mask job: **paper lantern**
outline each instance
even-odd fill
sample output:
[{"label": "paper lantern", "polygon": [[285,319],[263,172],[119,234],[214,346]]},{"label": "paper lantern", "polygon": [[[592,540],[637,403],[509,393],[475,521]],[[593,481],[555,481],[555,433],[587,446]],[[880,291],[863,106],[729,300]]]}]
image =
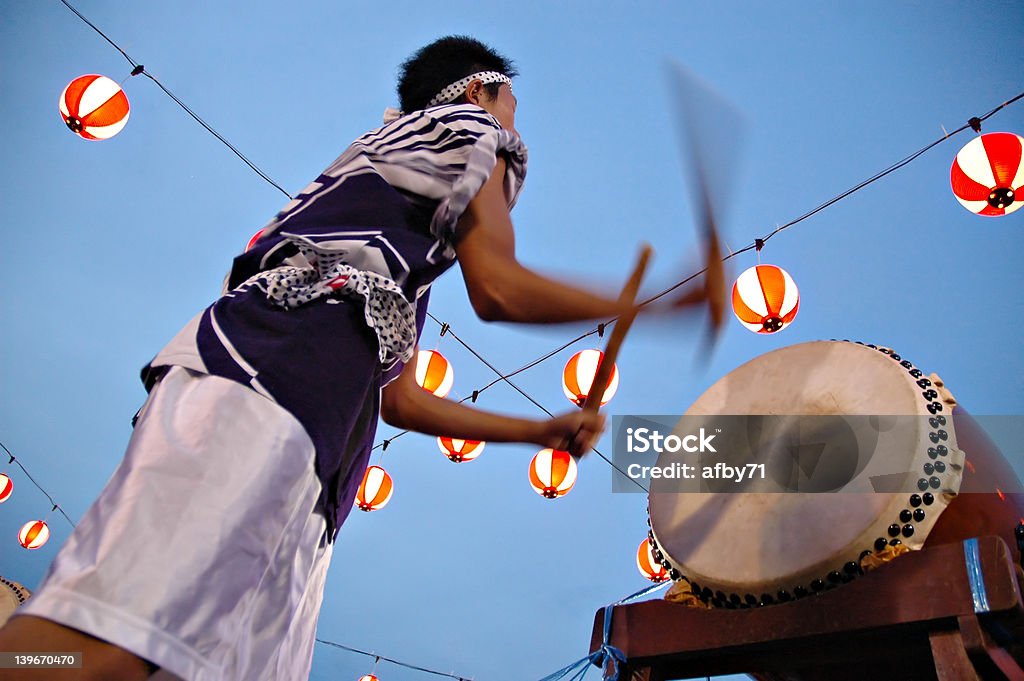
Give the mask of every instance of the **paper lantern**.
[{"label": "paper lantern", "polygon": [[80,137],[89,140],[101,140],[110,138],[122,130],[128,120],[130,108],[126,95],[118,84],[105,76],[92,74],[79,77],[70,82],[60,97],[59,107],[62,118],[69,129]]},{"label": "paper lantern", "polygon": [[639,546],[636,558],[637,566],[641,574],[646,578],[653,582],[658,583],[665,581],[669,578],[668,571],[656,561],[653,552],[653,548],[649,539],[645,539]]},{"label": "paper lantern", "polygon": [[482,453],[485,443],[480,441],[455,439],[455,438],[438,437],[437,440],[440,451],[451,461],[457,463],[470,461],[476,458]]},{"label": "paper lantern", "polygon": [[46,543],[49,537],[50,532],[46,523],[41,520],[34,520],[24,524],[19,533],[19,542],[25,549],[38,549]]},{"label": "paper lantern", "polygon": [[372,674],[368,674],[363,676],[357,681],[379,681],[378,677]]},{"label": "paper lantern", "polygon": [[552,499],[563,496],[571,490],[575,483],[577,476],[577,464],[571,455],[565,451],[549,449],[544,449],[534,456],[530,464],[529,477],[531,485],[536,492],[545,498]]},{"label": "paper lantern", "polygon": [[737,278],[732,290],[732,304],[735,315],[744,326],[753,332],[767,334],[778,332],[791,323],[797,314],[799,307],[799,295],[797,287],[788,273],[779,267],[772,265],[758,265],[745,271]]},{"label": "paper lantern", "polygon": [[951,184],[954,195],[965,208],[979,215],[996,216],[1008,214],[1020,208],[1024,200],[1024,164],[1022,160],[1023,137],[1010,133],[998,132],[985,134],[970,141],[959,151],[951,167]]},{"label": "paper lantern", "polygon": [[[570,401],[579,406],[583,405],[591,388],[604,353],[598,350],[584,350],[572,356],[564,368],[562,382],[563,391]],[[617,365],[613,365],[611,376],[604,391],[600,403],[603,406],[612,398],[617,390],[619,379]]]},{"label": "paper lantern", "polygon": [[2,503],[10,497],[13,491],[13,483],[9,477],[4,474],[0,474],[0,503]]},{"label": "paper lantern", "polygon": [[358,489],[355,501],[356,506],[361,510],[366,512],[378,510],[388,504],[393,492],[393,483],[389,474],[382,468],[378,466],[369,466],[364,474],[363,480]]},{"label": "paper lantern", "polygon": [[251,250],[255,244],[256,244],[263,234],[263,229],[259,229],[250,239],[247,244],[245,248],[245,252]]},{"label": "paper lantern", "polygon": [[423,388],[438,397],[445,398],[452,387],[454,379],[453,369],[449,363],[439,352],[432,350],[418,352],[416,363],[416,382]]}]

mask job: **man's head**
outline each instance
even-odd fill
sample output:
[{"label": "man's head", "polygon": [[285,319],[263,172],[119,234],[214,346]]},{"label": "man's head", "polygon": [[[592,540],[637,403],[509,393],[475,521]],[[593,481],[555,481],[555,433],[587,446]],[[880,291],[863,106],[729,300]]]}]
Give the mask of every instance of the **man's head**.
[{"label": "man's head", "polygon": [[[405,113],[427,108],[444,89],[469,76],[484,72],[493,72],[511,78],[519,75],[513,63],[484,44],[468,36],[446,36],[420,49],[401,65],[398,87],[401,108]],[[485,83],[483,79],[470,79],[463,92],[461,85],[450,101],[475,103],[496,117],[504,129],[514,129],[514,115],[516,104],[510,85],[504,82]]]}]

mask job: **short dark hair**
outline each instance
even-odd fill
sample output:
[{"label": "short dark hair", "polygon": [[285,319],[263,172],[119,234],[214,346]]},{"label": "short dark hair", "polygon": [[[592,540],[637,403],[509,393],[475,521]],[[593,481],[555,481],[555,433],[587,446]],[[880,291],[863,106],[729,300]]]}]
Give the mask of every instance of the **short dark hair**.
[{"label": "short dark hair", "polygon": [[[517,76],[518,72],[512,62],[483,43],[468,36],[445,36],[420,49],[401,65],[397,89],[401,110],[408,113],[425,108],[430,100],[446,86],[478,71],[497,71],[511,78]],[[497,96],[500,82],[484,86],[492,99]]]}]

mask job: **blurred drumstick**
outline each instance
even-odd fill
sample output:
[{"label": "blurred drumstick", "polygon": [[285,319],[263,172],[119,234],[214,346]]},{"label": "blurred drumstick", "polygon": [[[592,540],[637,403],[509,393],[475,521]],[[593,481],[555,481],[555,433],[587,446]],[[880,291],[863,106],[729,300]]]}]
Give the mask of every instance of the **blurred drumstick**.
[{"label": "blurred drumstick", "polygon": [[[626,335],[636,316],[638,309],[634,304],[641,283],[653,251],[649,245],[644,244],[634,270],[624,286],[618,300],[624,306],[629,305],[630,309],[620,315],[616,321],[582,407],[582,411],[596,413],[600,406],[601,400],[611,376],[619,350]],[[567,448],[571,449],[575,436],[571,440]]]},{"label": "blurred drumstick", "polygon": [[726,205],[724,187],[736,186],[736,152],[742,127],[740,116],[733,106],[680,64],[673,62],[671,66],[672,90],[675,100],[684,166],[689,169],[690,188],[699,235],[703,239],[705,264],[704,287],[676,302],[680,307],[704,300],[708,308],[710,323],[704,344],[704,357],[711,353],[716,343],[724,320],[726,298],[725,272],[718,236],[718,225],[721,207]]}]

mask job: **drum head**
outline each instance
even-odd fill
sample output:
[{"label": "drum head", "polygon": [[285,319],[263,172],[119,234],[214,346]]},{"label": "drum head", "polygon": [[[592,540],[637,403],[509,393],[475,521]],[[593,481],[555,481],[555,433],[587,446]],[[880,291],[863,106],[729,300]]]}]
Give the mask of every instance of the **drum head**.
[{"label": "drum head", "polygon": [[[863,551],[875,548],[881,536],[885,545],[892,537],[888,530],[907,505],[909,494],[903,492],[883,493],[650,493],[649,512],[654,539],[664,557],[679,574],[705,589],[746,596],[818,588],[832,576],[833,581],[853,572],[849,564],[857,561]],[[729,373],[705,392],[689,409],[686,415],[855,415],[928,416],[929,401],[922,394],[919,371],[896,354],[849,342],[819,341],[783,348],[757,358]],[[900,429],[898,447],[927,456],[927,418],[906,420],[911,425]],[[942,494],[936,494],[926,520],[911,528],[912,536],[903,536],[903,525],[897,525],[899,538],[912,548],[919,548],[943,508]],[[943,489],[955,492],[960,480],[958,474],[953,481],[943,480]]]}]

